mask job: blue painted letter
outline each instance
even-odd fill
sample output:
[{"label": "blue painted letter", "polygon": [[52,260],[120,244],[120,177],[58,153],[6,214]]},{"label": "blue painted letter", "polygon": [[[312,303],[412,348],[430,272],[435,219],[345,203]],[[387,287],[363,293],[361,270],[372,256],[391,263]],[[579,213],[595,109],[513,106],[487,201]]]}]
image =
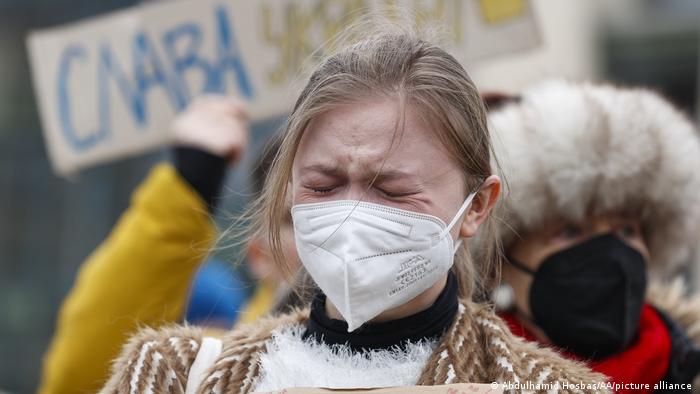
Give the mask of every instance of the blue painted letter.
[{"label": "blue painted letter", "polygon": [[[83,151],[89,149],[109,135],[107,120],[103,111],[106,107],[104,101],[105,97],[103,92],[99,90],[100,123],[100,127],[95,131],[88,133],[82,137],[77,134],[72,121],[71,112],[71,104],[68,89],[68,82],[70,74],[70,66],[72,60],[83,59],[86,57],[85,49],[77,45],[71,45],[66,48],[62,56],[58,71],[57,90],[59,115],[62,133],[70,145],[77,151]],[[103,87],[102,82],[99,87]]]}]

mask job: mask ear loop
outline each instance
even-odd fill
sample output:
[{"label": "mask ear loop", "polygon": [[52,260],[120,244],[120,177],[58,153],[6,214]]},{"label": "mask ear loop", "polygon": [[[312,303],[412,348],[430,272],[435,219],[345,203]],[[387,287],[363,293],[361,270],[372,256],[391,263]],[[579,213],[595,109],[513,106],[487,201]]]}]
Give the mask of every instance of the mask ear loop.
[{"label": "mask ear loop", "polygon": [[507,257],[506,255],[506,261],[512,266],[520,271],[530,275],[533,276],[535,275],[535,271],[524,265],[524,264],[508,255]]},{"label": "mask ear loop", "polygon": [[[509,254],[505,256],[506,258],[506,262],[515,268],[524,273],[533,277],[535,276],[536,272],[523,264],[518,260],[512,257]],[[539,327],[533,316],[531,316],[524,311],[515,303],[514,303],[510,312],[516,315],[520,318],[526,320],[532,324],[536,327]]]},{"label": "mask ear loop", "polygon": [[[471,193],[465,200],[460,208],[447,227],[440,233],[439,238],[440,239],[445,236],[450,234],[448,233],[452,228],[462,216],[466,210],[471,204],[478,191],[478,190]],[[462,243],[462,239],[458,238],[454,247],[454,252],[456,252]]]}]

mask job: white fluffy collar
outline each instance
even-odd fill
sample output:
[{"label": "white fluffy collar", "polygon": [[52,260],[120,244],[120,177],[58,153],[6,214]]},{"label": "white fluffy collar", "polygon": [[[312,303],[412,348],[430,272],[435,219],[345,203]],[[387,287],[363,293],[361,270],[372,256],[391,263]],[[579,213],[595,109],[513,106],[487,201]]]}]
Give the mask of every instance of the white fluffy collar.
[{"label": "white fluffy collar", "polygon": [[267,346],[267,351],[260,356],[260,374],[253,391],[270,391],[293,387],[361,388],[412,385],[416,383],[437,342],[409,344],[405,350],[381,350],[363,354],[351,353],[347,348],[336,346],[332,347],[301,339],[304,327],[296,326],[291,328],[287,327],[275,333]]}]

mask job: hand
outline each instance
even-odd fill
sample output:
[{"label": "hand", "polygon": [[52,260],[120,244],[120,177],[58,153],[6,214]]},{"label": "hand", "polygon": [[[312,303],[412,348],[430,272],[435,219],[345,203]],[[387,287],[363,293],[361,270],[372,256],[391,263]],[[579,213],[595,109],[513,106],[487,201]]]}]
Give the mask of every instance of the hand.
[{"label": "hand", "polygon": [[174,143],[179,146],[187,146],[197,148],[229,160],[233,164],[238,161],[248,146],[249,138],[249,129],[247,112],[243,102],[230,97],[210,95],[196,98],[186,109],[173,120],[172,127],[174,138]]}]

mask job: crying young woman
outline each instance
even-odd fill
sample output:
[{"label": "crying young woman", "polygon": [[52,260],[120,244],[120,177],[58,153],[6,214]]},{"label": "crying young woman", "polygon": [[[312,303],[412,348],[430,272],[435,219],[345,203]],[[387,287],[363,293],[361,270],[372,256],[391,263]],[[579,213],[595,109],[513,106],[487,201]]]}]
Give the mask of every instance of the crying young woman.
[{"label": "crying young woman", "polygon": [[[254,325],[238,328],[219,338],[207,337],[200,329],[185,326],[143,331],[132,339],[116,362],[103,393],[147,392],[242,393],[300,387],[348,388],[505,382],[525,384],[570,384],[568,392],[585,392],[606,379],[583,365],[515,337],[490,307],[471,301],[495,263],[497,242],[490,212],[500,194],[501,181],[490,166],[493,159],[485,108],[474,84],[462,66],[443,49],[402,29],[387,29],[370,33],[330,54],[314,70],[290,114],[280,147],[261,197],[255,205],[254,230],[269,237],[276,263],[282,271],[294,257],[285,255],[286,245],[294,241],[301,263],[318,289],[308,308],[261,321]],[[492,241],[482,260],[470,260],[468,240],[477,234]],[[283,231],[282,221],[291,214],[294,234]]]}]

